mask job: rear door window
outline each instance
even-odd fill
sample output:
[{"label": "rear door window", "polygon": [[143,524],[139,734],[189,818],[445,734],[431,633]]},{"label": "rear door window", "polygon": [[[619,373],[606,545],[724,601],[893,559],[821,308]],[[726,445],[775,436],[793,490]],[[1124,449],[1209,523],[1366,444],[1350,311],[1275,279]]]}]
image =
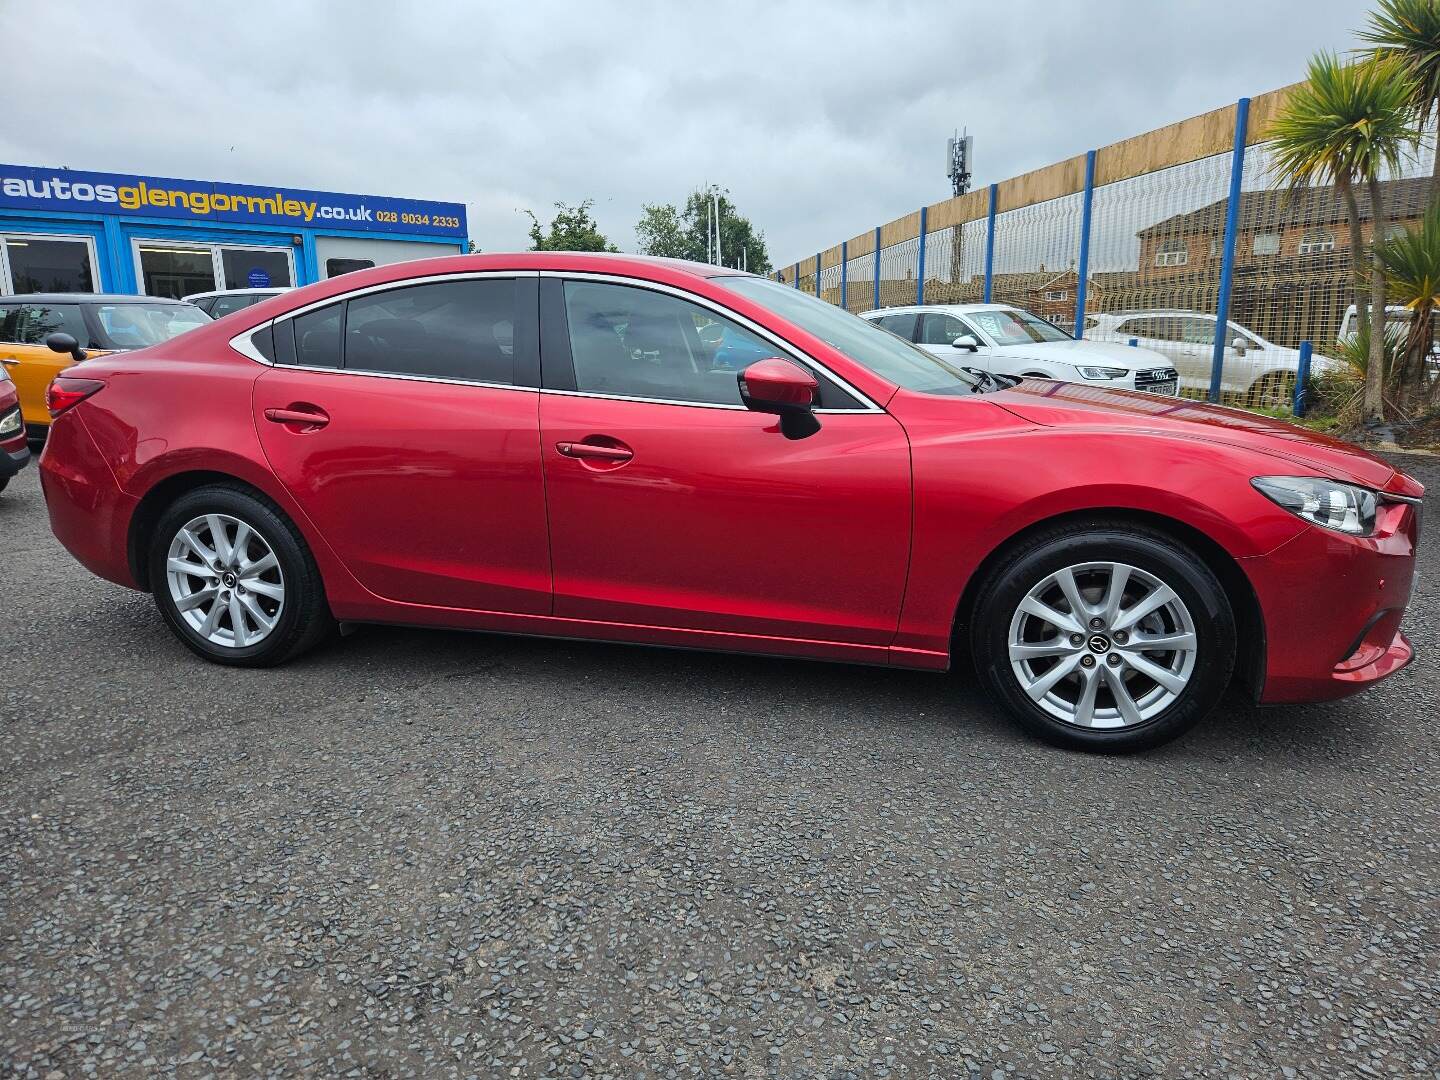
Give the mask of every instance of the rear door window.
[{"label": "rear door window", "polygon": [[252,305],[256,298],[248,294],[232,294],[219,296],[210,301],[212,306],[206,309],[213,318],[218,319]]},{"label": "rear door window", "polygon": [[902,313],[891,315],[883,316],[875,320],[882,328],[903,338],[908,341],[914,341],[918,315],[914,313]]},{"label": "rear door window", "polygon": [[467,279],[423,284],[362,295],[349,301],[345,324],[345,369],[513,385],[515,381],[516,280],[512,279]]}]

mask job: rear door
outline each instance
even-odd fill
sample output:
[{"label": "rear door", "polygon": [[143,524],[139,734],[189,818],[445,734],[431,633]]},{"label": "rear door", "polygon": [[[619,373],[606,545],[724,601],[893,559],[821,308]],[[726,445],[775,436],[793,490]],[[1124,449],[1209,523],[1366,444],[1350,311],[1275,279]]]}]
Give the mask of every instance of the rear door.
[{"label": "rear door", "polygon": [[785,356],[784,350],[724,311],[676,290],[619,281],[542,279],[545,392],[541,400],[541,428],[556,587],[555,615],[580,619],[877,646],[893,640],[904,590],[910,539],[910,470],[908,441],[898,421],[813,366],[822,391],[819,431],[795,441],[781,434],[776,417],[747,410],[740,402],[736,373],[705,342],[727,340],[730,348]]},{"label": "rear door", "polygon": [[275,322],[270,347],[276,365],[257,380],[254,401],[256,425],[272,469],[363,586],[389,600],[433,607],[548,615],[551,605],[550,565],[538,433],[538,360],[535,275],[467,274],[368,289]]}]

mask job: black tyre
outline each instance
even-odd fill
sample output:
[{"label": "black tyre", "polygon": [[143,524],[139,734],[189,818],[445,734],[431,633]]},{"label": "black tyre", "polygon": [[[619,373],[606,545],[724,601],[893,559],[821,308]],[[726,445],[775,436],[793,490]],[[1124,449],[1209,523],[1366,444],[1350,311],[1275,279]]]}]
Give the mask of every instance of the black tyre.
[{"label": "black tyre", "polygon": [[4,477],[0,479],[0,492],[2,492],[8,487],[11,477]]},{"label": "black tyre", "polygon": [[275,505],[239,485],[212,485],[185,493],[163,513],[154,530],[148,555],[150,581],[157,608],[180,640],[196,654],[218,663],[250,668],[278,665],[313,647],[335,628],[317,566],[298,530]]},{"label": "black tyre", "polygon": [[978,594],[971,629],[971,645],[977,673],[985,686],[1028,731],[1056,745],[1096,752],[1131,752],[1154,747],[1180,736],[1214,707],[1227,687],[1235,664],[1235,618],[1222,584],[1198,555],[1163,532],[1130,523],[1099,523],[1085,527],[1056,527],[1026,538],[990,575]]},{"label": "black tyre", "polygon": [[1262,408],[1279,409],[1288,408],[1293,406],[1296,377],[1294,373],[1278,372],[1264,376],[1252,386],[1249,396],[1250,400],[1254,405]]}]

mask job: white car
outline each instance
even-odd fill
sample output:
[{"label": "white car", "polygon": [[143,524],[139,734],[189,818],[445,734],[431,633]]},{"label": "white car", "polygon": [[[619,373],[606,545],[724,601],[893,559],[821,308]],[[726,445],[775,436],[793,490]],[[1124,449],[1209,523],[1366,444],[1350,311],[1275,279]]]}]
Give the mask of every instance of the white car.
[{"label": "white car", "polygon": [[1177,395],[1177,372],[1164,356],[1145,349],[1094,341],[1077,340],[1049,322],[1021,308],[1003,304],[960,304],[899,307],[865,312],[860,316],[910,341],[934,355],[962,367],[976,367],[997,375],[1036,376],[1062,381]]},{"label": "white car", "polygon": [[184,301],[194,304],[216,319],[291,290],[289,287],[276,286],[263,288],[241,288],[226,290],[218,290],[192,294],[182,297]]},{"label": "white car", "polygon": [[[1207,391],[1210,385],[1217,318],[1212,314],[1181,310],[1145,310],[1087,315],[1085,334],[1087,339],[1120,343],[1135,341],[1138,346],[1165,355],[1179,371],[1181,387]],[[1299,350],[1273,344],[1242,325],[1229,320],[1222,371],[1221,390],[1226,392],[1246,394],[1262,403],[1288,404],[1291,400],[1299,359]],[[1311,371],[1314,376],[1339,371],[1343,366],[1334,359],[1315,353],[1311,361]]]}]

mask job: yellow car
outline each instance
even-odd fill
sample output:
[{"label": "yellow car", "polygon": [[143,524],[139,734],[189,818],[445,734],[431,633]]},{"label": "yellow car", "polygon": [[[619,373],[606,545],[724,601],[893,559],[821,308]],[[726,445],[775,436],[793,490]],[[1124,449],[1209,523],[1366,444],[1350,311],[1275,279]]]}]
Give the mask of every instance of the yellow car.
[{"label": "yellow car", "polygon": [[43,439],[51,420],[44,400],[48,385],[60,371],[84,357],[156,345],[213,320],[197,307],[181,301],[154,297],[75,293],[0,296],[0,360],[18,390],[24,423],[31,439]]}]

